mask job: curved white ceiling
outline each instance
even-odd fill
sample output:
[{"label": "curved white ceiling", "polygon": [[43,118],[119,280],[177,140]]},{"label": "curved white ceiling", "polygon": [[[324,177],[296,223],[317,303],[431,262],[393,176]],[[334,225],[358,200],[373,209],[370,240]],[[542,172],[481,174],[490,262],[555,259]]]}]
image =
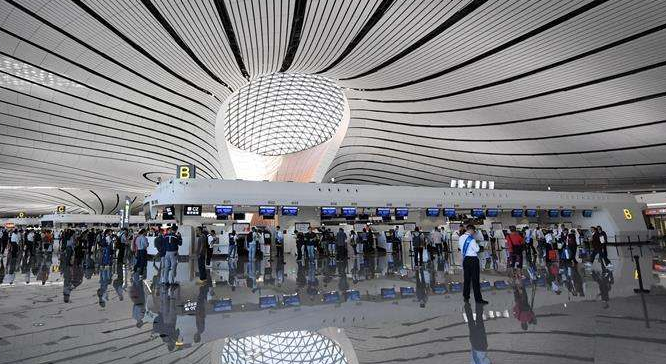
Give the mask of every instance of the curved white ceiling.
[{"label": "curved white ceiling", "polygon": [[[175,164],[194,163],[201,178],[220,178],[222,173],[215,142],[215,117],[225,98],[258,76],[278,72],[317,74],[335,80],[344,90],[352,111],[348,132],[325,178],[342,183],[448,186],[450,179],[496,180],[496,188],[590,190],[652,190],[666,187],[666,2],[609,0],[497,1],[286,0],[262,1],[204,0],[177,2],[142,0],[1,0],[0,6],[0,186],[52,186],[139,194],[151,190],[157,177],[173,176]],[[40,197],[29,191],[7,197],[17,209],[33,206]],[[116,202],[114,192],[104,204]]]}]

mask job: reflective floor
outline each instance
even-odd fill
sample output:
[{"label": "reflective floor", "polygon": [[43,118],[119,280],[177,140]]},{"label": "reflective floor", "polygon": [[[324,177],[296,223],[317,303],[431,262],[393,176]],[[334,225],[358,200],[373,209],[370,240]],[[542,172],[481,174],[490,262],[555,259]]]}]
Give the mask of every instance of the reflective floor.
[{"label": "reflective floor", "polygon": [[[378,255],[339,261],[327,258],[302,263],[287,254],[285,263],[214,260],[209,270],[211,279],[204,285],[196,284],[196,261],[181,261],[177,269],[178,286],[163,287],[158,284],[159,264],[149,263],[145,278],[132,273],[131,267],[124,264],[101,270],[85,259],[67,267],[58,254],[38,254],[33,257],[2,258],[0,276],[0,362],[41,363],[479,363],[666,363],[666,278],[651,270],[653,259],[662,255],[647,247],[619,250],[612,260],[612,271],[599,266],[539,264],[535,279],[510,279],[503,265],[482,271],[484,298],[490,301],[488,306],[464,305],[458,284],[462,276],[458,266],[438,258],[419,268],[413,268],[408,256]],[[639,255],[645,287],[651,289],[650,294],[634,294],[638,284],[632,255]]]}]

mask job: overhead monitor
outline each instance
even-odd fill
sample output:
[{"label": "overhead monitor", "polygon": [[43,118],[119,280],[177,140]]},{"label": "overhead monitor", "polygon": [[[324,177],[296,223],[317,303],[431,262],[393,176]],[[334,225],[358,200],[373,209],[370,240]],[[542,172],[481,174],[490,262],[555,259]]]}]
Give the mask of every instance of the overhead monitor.
[{"label": "overhead monitor", "polygon": [[163,208],[162,217],[163,220],[174,220],[175,218],[175,209],[173,205],[169,206],[166,206]]},{"label": "overhead monitor", "polygon": [[427,208],[426,211],[426,216],[431,217],[438,217],[440,214],[440,209],[438,208]]},{"label": "overhead monitor", "polygon": [[592,216],[593,211],[591,210],[583,210],[582,213],[583,217],[589,218],[593,217]]},{"label": "overhead monitor", "polygon": [[381,207],[376,209],[376,216],[385,217],[389,217],[391,213],[391,212],[390,208],[387,208]]},{"label": "overhead monitor", "polygon": [[341,211],[343,217],[356,217],[357,213],[357,211],[356,207],[342,207]]},{"label": "overhead monitor", "polygon": [[409,212],[409,209],[405,207],[397,207],[399,208],[395,208],[395,216],[398,217],[404,217],[408,216]]},{"label": "overhead monitor", "polygon": [[444,216],[451,218],[456,217],[456,210],[453,208],[446,208],[442,211],[444,212]]},{"label": "overhead monitor", "polygon": [[183,215],[186,216],[201,216],[201,205],[185,205],[183,209]]},{"label": "overhead monitor", "polygon": [[529,218],[533,217],[537,217],[538,215],[538,211],[535,209],[528,209],[526,210],[525,211],[525,216]]},{"label": "overhead monitor", "polygon": [[298,207],[296,206],[282,206],[281,211],[282,216],[297,216],[298,214]]},{"label": "overhead monitor", "polygon": [[333,217],[337,215],[337,208],[335,207],[321,207],[321,212],[320,210],[321,216],[328,217]]},{"label": "overhead monitor", "polygon": [[567,209],[563,210],[561,210],[561,216],[564,217],[572,217],[573,215],[573,210]]},{"label": "overhead monitor", "polygon": [[473,217],[478,218],[484,217],[484,210],[479,208],[476,208],[471,210],[471,214]]},{"label": "overhead monitor", "polygon": [[237,213],[233,213],[233,220],[238,220],[242,221],[246,219],[245,213],[241,212],[235,212]]},{"label": "overhead monitor", "polygon": [[548,210],[548,216],[552,218],[558,217],[560,215],[560,211],[556,209],[550,209],[552,210]]},{"label": "overhead monitor", "polygon": [[511,216],[515,218],[520,218],[524,216],[524,211],[521,209],[513,209],[511,212]]},{"label": "overhead monitor", "polygon": [[276,212],[276,207],[274,206],[260,206],[259,209],[259,215],[263,217],[267,217],[271,218],[275,216]]},{"label": "overhead monitor", "polygon": [[233,206],[227,205],[216,205],[215,208],[215,214],[218,216],[229,216],[233,214]]},{"label": "overhead monitor", "polygon": [[495,217],[499,216],[499,210],[497,209],[487,209],[486,212],[486,217]]}]

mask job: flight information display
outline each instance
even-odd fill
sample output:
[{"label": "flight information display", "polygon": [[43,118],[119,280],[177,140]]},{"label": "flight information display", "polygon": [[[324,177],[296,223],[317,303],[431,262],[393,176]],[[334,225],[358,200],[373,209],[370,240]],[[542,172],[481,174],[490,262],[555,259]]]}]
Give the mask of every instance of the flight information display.
[{"label": "flight information display", "polygon": [[342,216],[347,217],[356,217],[357,213],[357,211],[356,207],[342,207]]},{"label": "flight information display", "polygon": [[511,212],[511,216],[515,218],[518,218],[523,217],[524,213],[525,212],[521,209],[513,209]]},{"label": "flight information display", "polygon": [[592,215],[593,211],[591,210],[583,210],[582,213],[583,217],[589,218],[593,216]]},{"label": "flight information display", "polygon": [[322,207],[321,210],[321,216],[333,217],[337,215],[337,209],[334,207]]},{"label": "flight information display", "polygon": [[233,207],[228,205],[216,205],[215,208],[215,212],[217,216],[229,216],[233,214]]},{"label": "flight information display", "polygon": [[553,209],[549,210],[548,211],[548,216],[552,218],[557,217],[558,217],[560,213],[559,210]]},{"label": "flight information display", "polygon": [[495,217],[499,216],[499,210],[497,209],[487,209],[486,212],[486,216],[489,217]]},{"label": "flight information display", "polygon": [[281,208],[281,212],[283,216],[297,216],[298,214],[298,207],[296,206],[284,206]]},{"label": "flight information display", "polygon": [[395,208],[395,216],[398,217],[404,217],[408,216],[409,212],[409,209],[407,208]]},{"label": "flight information display", "polygon": [[438,208],[427,208],[426,211],[426,216],[431,217],[436,217],[440,215],[440,209]]},{"label": "flight information display", "polygon": [[564,217],[572,217],[573,215],[573,210],[569,210],[568,209],[564,210],[561,210],[561,216]]},{"label": "flight information display", "polygon": [[478,218],[486,216],[484,215],[485,213],[483,209],[477,208],[478,209],[473,209],[471,210],[471,214],[472,216]]},{"label": "flight information display", "polygon": [[274,206],[260,206],[259,209],[259,215],[262,216],[274,216],[276,213],[276,207]]},{"label": "flight information display", "polygon": [[453,208],[445,208],[444,211],[444,216],[452,218],[456,216],[456,210]]},{"label": "flight information display", "polygon": [[538,213],[536,209],[528,209],[524,211],[526,212],[525,213],[526,217],[537,217],[538,215]]},{"label": "flight information display", "polygon": [[376,211],[376,215],[382,217],[389,217],[391,213],[391,212],[390,208],[377,208]]}]

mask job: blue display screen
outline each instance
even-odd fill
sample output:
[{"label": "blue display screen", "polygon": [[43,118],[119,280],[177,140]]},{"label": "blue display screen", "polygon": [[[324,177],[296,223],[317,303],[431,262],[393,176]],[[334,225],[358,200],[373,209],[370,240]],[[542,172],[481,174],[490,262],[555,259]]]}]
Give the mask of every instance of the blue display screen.
[{"label": "blue display screen", "polygon": [[395,216],[398,217],[404,217],[408,216],[409,212],[409,209],[407,208],[395,208]]},{"label": "blue display screen", "polygon": [[583,217],[589,218],[593,216],[592,215],[593,211],[591,210],[583,210],[582,213]]},{"label": "blue display screen", "polygon": [[331,217],[336,216],[337,212],[337,209],[334,207],[322,207],[321,210],[321,216],[327,216]]},{"label": "blue display screen", "polygon": [[525,212],[521,209],[513,209],[511,212],[511,216],[516,218],[523,217],[524,213]]},{"label": "blue display screen", "polygon": [[233,214],[233,207],[228,205],[216,205],[215,207],[215,211],[216,215],[221,216],[229,216]]},{"label": "blue display screen", "polygon": [[548,213],[549,217],[554,218],[554,217],[558,217],[559,215],[559,210],[554,210],[555,209],[551,210],[548,210]]},{"label": "blue display screen", "polygon": [[376,215],[380,217],[389,217],[391,212],[390,208],[377,208],[376,211]]},{"label": "blue display screen", "polygon": [[231,311],[232,309],[232,300],[228,298],[229,299],[222,299],[214,303],[213,308],[215,312],[227,311]]},{"label": "blue display screen", "polygon": [[455,217],[456,215],[456,210],[453,208],[445,208],[444,211],[444,216],[449,217]]},{"label": "blue display screen", "polygon": [[281,209],[282,215],[285,216],[297,216],[298,214],[298,207],[294,206],[283,206]]},{"label": "blue display screen", "polygon": [[286,293],[283,297],[283,304],[286,306],[299,306],[301,305],[300,296],[296,293],[290,295]]},{"label": "blue display screen", "polygon": [[360,292],[357,290],[348,290],[346,291],[347,297],[347,301],[360,301],[361,297]]},{"label": "blue display screen", "polygon": [[381,288],[380,293],[381,291],[381,297],[385,299],[397,298],[396,297],[396,292],[394,288]]},{"label": "blue display screen", "polygon": [[499,214],[499,210],[497,209],[487,209],[486,212],[486,216],[489,217],[497,217]]},{"label": "blue display screen", "polygon": [[259,304],[260,308],[273,308],[277,307],[277,297],[274,295],[269,295],[267,296],[261,296],[259,299]]},{"label": "blue display screen", "polygon": [[525,215],[528,217],[537,217],[538,215],[538,213],[536,209],[529,209],[525,210]]},{"label": "blue display screen", "polygon": [[561,216],[564,217],[572,217],[573,213],[573,210],[561,210]]},{"label": "blue display screen", "polygon": [[343,207],[342,210],[342,215],[345,217],[354,217],[357,215],[357,211],[356,207]]},{"label": "blue display screen", "polygon": [[484,210],[482,209],[472,209],[471,211],[471,215],[474,217],[484,217]]},{"label": "blue display screen", "polygon": [[274,216],[276,212],[276,207],[274,206],[260,206],[259,209],[259,215],[262,216]]},{"label": "blue display screen", "polygon": [[408,297],[413,296],[415,295],[415,291],[414,287],[410,287],[400,287],[400,292],[402,297]]},{"label": "blue display screen", "polygon": [[431,217],[435,217],[439,216],[440,212],[440,209],[438,208],[427,208],[426,211],[426,216]]},{"label": "blue display screen", "polygon": [[336,303],[340,302],[340,293],[337,291],[329,291],[331,292],[327,292],[323,293],[323,297],[322,298],[324,303]]}]

